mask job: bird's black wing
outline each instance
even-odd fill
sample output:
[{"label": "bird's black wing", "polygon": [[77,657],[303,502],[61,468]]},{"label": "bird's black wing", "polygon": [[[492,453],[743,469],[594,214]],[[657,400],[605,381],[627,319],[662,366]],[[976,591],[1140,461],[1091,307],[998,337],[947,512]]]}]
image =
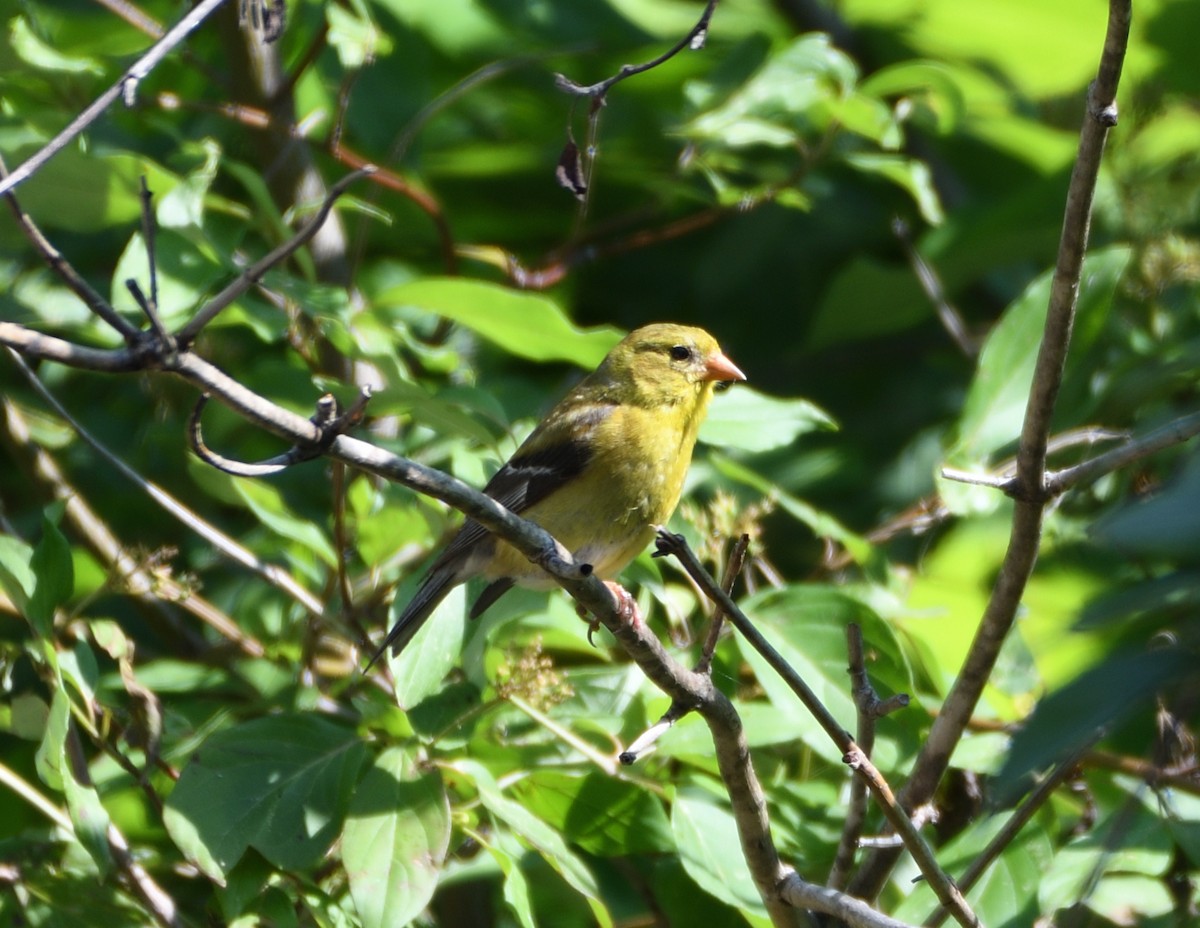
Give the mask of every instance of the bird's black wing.
[{"label": "bird's black wing", "polygon": [[[490,480],[482,491],[511,511],[519,515],[563,486],[583,472],[592,458],[591,431],[611,413],[612,406],[592,407],[571,416],[571,420],[563,431],[570,438],[539,449],[534,441],[537,430],[514,455]],[[451,541],[432,569],[451,563],[489,534],[480,523],[469,519]],[[533,450],[524,450],[531,445],[535,446]]]}]

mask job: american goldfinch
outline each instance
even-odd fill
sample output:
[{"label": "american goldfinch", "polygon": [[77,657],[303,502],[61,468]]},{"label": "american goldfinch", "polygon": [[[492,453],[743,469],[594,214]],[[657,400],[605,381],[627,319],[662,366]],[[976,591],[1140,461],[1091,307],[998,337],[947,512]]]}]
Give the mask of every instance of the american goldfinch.
[{"label": "american goldfinch", "polygon": [[[655,526],[667,522],[678,502],[701,423],[718,382],[745,381],[745,375],[723,354],[714,338],[702,329],[673,324],[652,324],[633,331],[614,347],[597,368],[561,399],[483,490],[513,512],[542,526],[600,578],[611,581],[653,539]],[[510,545],[492,536],[481,524],[468,519],[431,567],[414,597],[399,616],[371,663],[390,647],[395,655],[406,645],[451,588],[479,575],[490,581],[469,612],[474,619],[516,584],[537,589],[553,588],[554,580]]]}]

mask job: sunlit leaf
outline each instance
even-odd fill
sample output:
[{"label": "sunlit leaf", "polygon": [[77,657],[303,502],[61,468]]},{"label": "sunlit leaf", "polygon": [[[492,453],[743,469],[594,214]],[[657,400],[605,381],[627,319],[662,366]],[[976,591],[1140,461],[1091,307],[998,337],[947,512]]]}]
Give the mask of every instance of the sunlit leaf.
[{"label": "sunlit leaf", "polygon": [[802,399],[783,399],[766,395],[740,385],[721,393],[714,399],[700,433],[701,440],[709,444],[750,452],[760,452],[788,445],[799,436],[813,430],[837,428],[834,421],[814,404]]},{"label": "sunlit leaf", "polygon": [[415,306],[464,325],[514,355],[537,361],[568,361],[589,369],[595,367],[620,338],[620,334],[610,327],[582,330],[573,325],[555,302],[541,295],[523,292],[480,281],[430,278],[399,286],[376,296],[377,306]]},{"label": "sunlit leaf", "polygon": [[[998,451],[1014,448],[1021,429],[1050,296],[1052,272],[1043,273],[1009,308],[989,336],[979,358],[978,367],[959,420],[956,439],[946,456],[947,466],[976,471],[989,467]],[[1129,249],[1118,247],[1089,255],[1084,264],[1075,326],[1082,336],[1095,332],[1094,323],[1106,314],[1130,256]],[[999,503],[999,495],[994,489],[939,479],[939,489],[945,502],[957,513],[993,510]],[[1077,340],[1076,351],[1086,347]]]}]

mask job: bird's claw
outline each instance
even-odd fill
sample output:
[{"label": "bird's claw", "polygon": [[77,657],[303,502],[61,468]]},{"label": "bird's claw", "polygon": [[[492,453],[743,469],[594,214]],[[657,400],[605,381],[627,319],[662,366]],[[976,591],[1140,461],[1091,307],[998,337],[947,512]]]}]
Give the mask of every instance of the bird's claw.
[{"label": "bird's claw", "polygon": [[[633,596],[618,583],[614,581],[604,581],[606,586],[613,595],[617,602],[617,613],[620,620],[631,625],[636,625],[642,621],[642,616],[637,603]],[[587,639],[590,645],[596,646],[592,636],[601,626],[601,621],[589,613],[583,606],[576,604],[577,615],[588,623]]]},{"label": "bird's claw", "polygon": [[643,620],[637,603],[633,596],[618,583],[614,581],[604,581],[606,585],[617,601],[618,605],[618,615],[622,621],[635,626]]}]

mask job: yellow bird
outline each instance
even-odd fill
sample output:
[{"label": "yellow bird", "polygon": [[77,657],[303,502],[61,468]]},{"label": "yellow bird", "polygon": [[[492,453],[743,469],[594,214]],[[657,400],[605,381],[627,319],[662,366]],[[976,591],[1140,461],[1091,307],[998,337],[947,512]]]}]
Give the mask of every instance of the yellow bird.
[{"label": "yellow bird", "polygon": [[[630,333],[550,411],[511,458],[491,479],[483,491],[513,512],[540,525],[604,580],[612,580],[652,541],[655,526],[666,522],[678,503],[701,423],[718,382],[745,381],[745,375],[723,354],[715,339],[702,329],[673,324],[649,324]],[[371,660],[372,665],[388,647],[399,654],[451,588],[479,575],[490,581],[469,613],[475,619],[514,585],[546,590],[556,585],[552,578],[510,545],[494,537],[481,524],[469,519],[447,545]]]}]

